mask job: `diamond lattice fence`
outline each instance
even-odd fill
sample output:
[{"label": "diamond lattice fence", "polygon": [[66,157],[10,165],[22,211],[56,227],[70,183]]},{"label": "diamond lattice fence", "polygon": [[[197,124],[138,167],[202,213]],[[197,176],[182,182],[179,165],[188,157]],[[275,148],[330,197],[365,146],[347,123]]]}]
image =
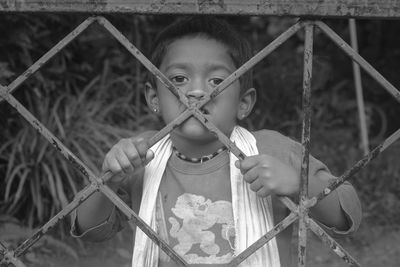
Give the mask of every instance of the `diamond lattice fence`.
[{"label": "diamond lattice fence", "polygon": [[317,20],[300,20],[288,29],[249,60],[228,77],[201,101],[190,104],[184,94],[177,88],[126,38],[106,19],[100,16],[88,18],[38,60],[21,75],[7,86],[0,86],[0,97],[13,107],[38,131],[76,168],[92,182],[76,195],[74,200],[43,226],[31,237],[14,249],[7,248],[0,240],[0,256],[1,264],[11,263],[16,266],[26,266],[19,258],[36,242],[61,220],[74,210],[94,192],[100,191],[110,199],[114,204],[180,266],[188,266],[187,262],[179,255],[165,242],[122,201],[104,182],[111,178],[111,173],[106,173],[100,177],[97,176],[15,98],[11,93],[37,71],[48,61],[92,24],[96,23],[102,26],[115,38],[135,57],[186,106],[186,110],[152,137],[148,142],[151,147],[188,118],[192,116],[198,119],[205,127],[219,138],[238,159],[243,159],[247,156],[226,136],[214,125],[208,120],[206,115],[201,112],[201,107],[214,98],[242,75],[300,30],[305,29],[303,85],[303,120],[302,139],[303,151],[302,155],[301,188],[299,204],[294,203],[290,198],[284,197],[279,198],[287,208],[291,211],[289,215],[261,238],[233,259],[227,266],[237,266],[248,257],[287,227],[297,220],[299,220],[298,266],[305,266],[307,232],[308,228],[314,233],[341,258],[351,266],[361,265],[308,215],[308,210],[366,165],[400,137],[400,129],[393,134],[363,158],[315,197],[309,198],[307,193],[311,119],[311,90],[314,28],[318,28],[380,84],[400,103],[400,92],[392,85],[330,28],[322,22]]}]

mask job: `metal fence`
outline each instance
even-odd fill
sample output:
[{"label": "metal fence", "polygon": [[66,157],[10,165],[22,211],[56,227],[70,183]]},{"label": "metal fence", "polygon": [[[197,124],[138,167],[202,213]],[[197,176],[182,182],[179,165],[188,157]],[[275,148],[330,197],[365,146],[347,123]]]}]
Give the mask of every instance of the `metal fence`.
[{"label": "metal fence", "polygon": [[[243,159],[247,156],[226,136],[202,114],[201,107],[214,98],[246,72],[267,56],[297,32],[301,30],[305,30],[303,85],[303,98],[302,103],[303,113],[302,138],[301,191],[298,205],[289,198],[285,197],[279,198],[290,211],[289,215],[253,244],[233,259],[227,266],[237,266],[248,257],[291,224],[298,220],[299,239],[298,244],[298,266],[306,266],[307,229],[314,233],[341,258],[351,266],[361,266],[356,260],[309,216],[309,209],[364,167],[400,137],[400,129],[398,130],[359,161],[315,197],[309,198],[307,190],[308,186],[308,173],[310,142],[311,116],[311,91],[314,31],[316,27],[327,36],[344,52],[390,93],[400,103],[400,92],[377,71],[328,26],[323,22],[317,19],[301,19],[289,28],[229,76],[201,101],[197,103],[190,104],[184,94],[177,88],[117,29],[105,18],[101,16],[90,16],[31,66],[22,74],[7,86],[0,85],[0,101],[5,100],[14,108],[40,133],[76,168],[92,182],[76,195],[73,201],[39,229],[28,239],[14,249],[7,248],[0,240],[0,264],[13,264],[17,266],[26,266],[19,258],[36,242],[61,220],[65,217],[96,191],[100,191],[110,199],[113,203],[168,255],[180,266],[188,266],[187,262],[179,255],[165,242],[123,201],[104,183],[111,178],[111,174],[107,173],[101,177],[97,176],[54,135],[23,106],[12,94],[24,82],[54,56],[92,24],[96,23],[102,26],[115,38],[186,106],[186,110],[152,137],[148,144],[152,146],[188,118],[192,116],[198,119],[207,129],[215,134],[237,158]],[[34,1],[26,1],[33,10],[25,7],[23,11],[63,11],[49,6],[44,9],[33,5]],[[15,2],[4,1],[11,4],[7,7],[1,0],[3,11],[17,11],[21,6],[15,5]],[[145,11],[136,6],[135,13],[162,13],[166,11],[153,9]],[[214,9],[202,10],[198,9],[197,13],[205,14],[217,13]],[[71,6],[65,7],[67,11],[88,11]],[[379,16],[400,16],[394,12],[385,14]],[[327,9],[326,15],[341,14]],[[229,7],[224,11],[217,11],[223,14],[229,14]],[[112,8],[105,10],[103,6],[101,11],[116,12]],[[171,13],[196,13],[187,11]],[[246,12],[247,16],[258,13]],[[293,11],[288,15],[299,15]],[[374,16],[369,13],[363,12],[367,16]],[[237,8],[232,3],[232,9]]]}]

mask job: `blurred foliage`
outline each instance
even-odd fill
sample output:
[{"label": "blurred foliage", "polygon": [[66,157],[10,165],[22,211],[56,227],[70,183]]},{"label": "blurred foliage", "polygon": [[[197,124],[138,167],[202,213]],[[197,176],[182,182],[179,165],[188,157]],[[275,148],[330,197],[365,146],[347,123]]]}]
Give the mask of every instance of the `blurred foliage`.
[{"label": "blurred foliage", "polygon": [[[160,121],[151,112],[145,104],[142,92],[144,86],[145,70],[113,37],[98,25],[92,25],[15,91],[14,96],[72,151],[98,175],[104,153],[120,138],[128,136],[144,129],[161,127]],[[24,223],[34,227],[46,221],[68,203],[85,182],[82,176],[35,130],[3,101],[0,105],[0,178],[0,214],[11,214]],[[312,153],[326,163],[338,176],[362,157],[358,125],[357,107],[353,83],[351,60],[316,29],[314,46],[315,52],[312,87],[313,92]],[[253,115],[244,123],[251,129],[267,128],[277,130],[299,140],[301,131],[301,106],[304,33],[299,32],[255,67],[254,72],[255,87],[258,91],[258,100]],[[87,17],[81,14],[3,14],[0,18],[0,51],[7,51],[0,54],[0,84],[8,85]],[[400,192],[398,160],[399,150],[398,145],[385,152],[353,181],[363,202],[365,214],[380,223],[396,219]],[[400,60],[400,37],[397,33],[400,27],[397,21],[362,21],[358,23],[360,53],[398,88],[400,77],[397,73]],[[375,82],[369,76],[363,75],[364,92],[371,145],[376,145],[400,127],[398,116],[400,109],[399,104]],[[174,20],[174,16],[107,15],[108,19],[130,40],[147,55],[149,46],[155,35],[163,26]],[[292,18],[260,17],[229,17],[224,17],[241,31],[251,42],[256,53],[296,21]],[[348,39],[348,26],[346,20],[326,20],[344,39]]]}]

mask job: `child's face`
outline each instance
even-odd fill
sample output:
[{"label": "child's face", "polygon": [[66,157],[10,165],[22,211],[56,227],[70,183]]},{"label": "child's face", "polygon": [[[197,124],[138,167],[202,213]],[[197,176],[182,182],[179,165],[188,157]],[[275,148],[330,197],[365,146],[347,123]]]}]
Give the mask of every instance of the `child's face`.
[{"label": "child's face", "polygon": [[[193,37],[187,37],[179,39],[170,44],[160,66],[160,70],[188,97],[189,102],[196,101],[210,92],[236,69],[233,61],[224,45],[213,39],[209,39],[203,36],[197,36]],[[236,123],[239,107],[241,103],[240,86],[239,81],[236,81],[216,97],[205,105],[203,109],[206,115],[212,123],[218,127],[224,133],[229,136]],[[169,123],[185,110],[185,106],[163,85],[157,80],[157,85],[156,96],[161,114],[165,123]],[[191,117],[178,127],[173,133],[179,136],[194,141],[203,142],[209,140],[215,140],[216,137],[211,134],[196,118]]]}]

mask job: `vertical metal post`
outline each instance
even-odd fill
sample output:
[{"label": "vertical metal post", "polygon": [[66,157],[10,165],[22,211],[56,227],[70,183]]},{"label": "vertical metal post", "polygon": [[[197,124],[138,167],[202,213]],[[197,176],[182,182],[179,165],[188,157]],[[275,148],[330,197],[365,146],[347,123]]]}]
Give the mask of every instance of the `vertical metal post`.
[{"label": "vertical metal post", "polygon": [[303,95],[302,104],[303,114],[302,137],[302,152],[301,175],[300,188],[299,209],[300,213],[299,220],[299,228],[298,257],[298,266],[301,267],[306,265],[307,229],[308,209],[305,204],[308,198],[308,181],[310,138],[311,114],[311,87],[312,71],[313,49],[313,34],[314,26],[312,23],[308,23],[305,27],[305,36],[304,59],[303,82]]},{"label": "vertical metal post", "polygon": [[[368,132],[366,122],[365,110],[363,97],[363,93],[361,77],[360,68],[358,64],[354,61],[352,61],[354,81],[356,92],[357,103],[359,118],[359,124],[361,135],[361,140],[362,148],[364,152],[364,155],[367,155],[369,153],[369,149]],[[358,45],[356,27],[355,19],[349,19],[350,37],[351,45],[354,51],[358,53]]]}]

